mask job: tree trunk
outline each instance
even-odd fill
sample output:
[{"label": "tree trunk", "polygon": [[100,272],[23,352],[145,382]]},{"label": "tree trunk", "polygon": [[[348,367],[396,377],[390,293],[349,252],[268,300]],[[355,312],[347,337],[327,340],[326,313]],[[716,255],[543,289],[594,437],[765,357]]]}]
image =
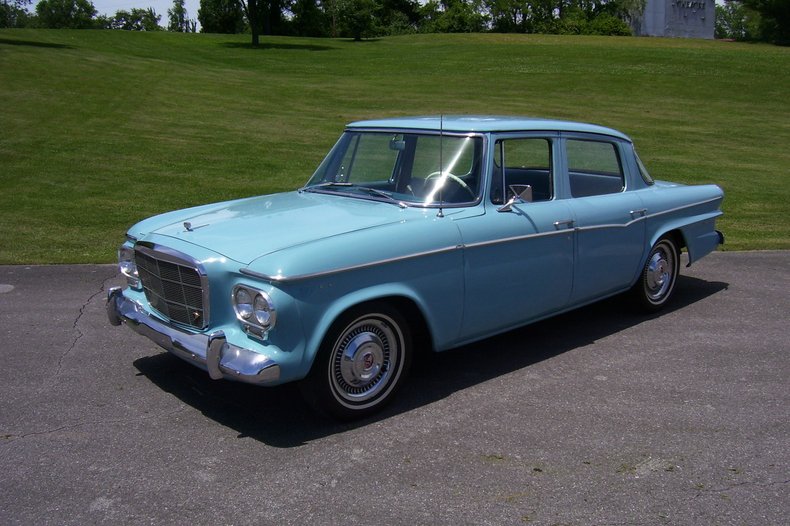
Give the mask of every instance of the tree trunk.
[{"label": "tree trunk", "polygon": [[252,47],[259,47],[259,31],[258,27],[259,25],[258,21],[259,17],[258,12],[257,0],[248,0],[248,15],[250,27],[252,35]]}]

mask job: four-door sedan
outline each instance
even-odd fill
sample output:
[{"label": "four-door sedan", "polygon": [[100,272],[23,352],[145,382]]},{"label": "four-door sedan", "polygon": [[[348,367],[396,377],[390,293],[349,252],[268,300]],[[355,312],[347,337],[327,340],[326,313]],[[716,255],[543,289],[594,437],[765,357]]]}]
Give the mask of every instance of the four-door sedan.
[{"label": "four-door sedan", "polygon": [[308,402],[338,418],[353,418],[373,412],[392,399],[407,373],[417,339],[439,352],[627,291],[644,308],[657,311],[670,300],[678,276],[681,249],[687,249],[689,265],[715,249],[724,239],[715,227],[724,193],[715,185],[688,186],[653,180],[636,154],[631,140],[620,132],[595,125],[527,118],[460,116],[386,119],[351,123],[304,187],[293,192],[249,198],[166,213],[133,225],[119,251],[120,269],[129,286],[109,290],[107,310],[112,325],[123,323],[174,354],[207,371],[210,376],[269,386],[298,380]]}]

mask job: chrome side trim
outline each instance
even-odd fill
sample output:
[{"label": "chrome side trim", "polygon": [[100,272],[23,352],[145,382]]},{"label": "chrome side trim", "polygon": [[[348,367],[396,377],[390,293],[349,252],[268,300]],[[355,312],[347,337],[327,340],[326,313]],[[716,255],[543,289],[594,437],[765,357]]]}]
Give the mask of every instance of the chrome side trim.
[{"label": "chrome side trim", "polygon": [[463,246],[464,249],[478,248],[520,241],[522,241],[533,238],[538,238],[559,235],[565,235],[574,231],[571,229],[564,229],[561,230],[516,236],[487,241],[483,241],[474,243],[470,243]]},{"label": "chrome side trim", "polygon": [[[645,216],[644,217],[650,218],[657,217],[663,215],[672,213],[689,208],[714,202],[723,200],[723,196],[719,197],[713,198],[707,200],[693,203],[666,210]],[[719,209],[720,214],[718,215],[722,215],[722,213]]]},{"label": "chrome side trim", "polygon": [[[722,198],[715,198],[694,203],[649,215],[645,213],[641,216],[620,224],[608,224],[579,227],[573,227],[575,220],[558,221],[553,224],[559,230],[524,235],[453,246],[390,258],[378,260],[371,262],[312,273],[292,276],[287,276],[280,274],[274,276],[254,271],[247,268],[240,268],[239,272],[244,275],[272,283],[287,283],[316,278],[407,260],[454,251],[491,246],[537,238],[558,235],[564,235],[572,232],[587,231],[600,229],[623,228],[629,227],[635,223],[666,214],[720,200]],[[570,228],[560,229],[563,225],[570,225]],[[642,213],[641,209],[629,213]]]},{"label": "chrome side trim", "polygon": [[331,275],[349,271],[363,269],[391,263],[450,252],[464,248],[463,244],[450,247],[447,247],[396,257],[378,260],[371,262],[312,273],[292,276],[285,276],[280,274],[273,276],[253,271],[246,268],[242,268],[238,271],[245,275],[266,281],[282,283],[298,281]]},{"label": "chrome side trim", "polygon": [[207,371],[212,379],[224,378],[259,385],[277,384],[280,377],[280,366],[274,360],[263,354],[227,343],[224,333],[220,331],[210,334],[186,333],[151,316],[137,303],[124,296],[120,287],[114,287],[108,290],[107,305],[107,312],[110,323],[117,326],[123,323],[136,332],[148,338],[161,347],[182,359]]},{"label": "chrome side trim", "polygon": [[642,216],[620,224],[616,223],[608,224],[595,225],[580,227],[575,228],[576,231],[587,231],[601,229],[621,228],[625,228],[629,227],[633,224],[638,222],[643,221],[650,216]]}]

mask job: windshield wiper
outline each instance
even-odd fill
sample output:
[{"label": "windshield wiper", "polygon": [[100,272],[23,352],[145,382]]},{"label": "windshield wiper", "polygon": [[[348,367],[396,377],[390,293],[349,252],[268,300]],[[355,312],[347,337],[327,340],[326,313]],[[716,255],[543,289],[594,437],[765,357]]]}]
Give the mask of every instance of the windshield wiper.
[{"label": "windshield wiper", "polygon": [[312,185],[304,186],[298,190],[299,192],[306,191],[310,191],[314,189],[321,188],[331,187],[335,186],[344,187],[350,187],[355,186],[353,183],[328,181]]},{"label": "windshield wiper", "polygon": [[392,203],[404,208],[408,206],[404,203],[394,198],[391,194],[377,189],[346,182],[336,182],[328,181],[321,183],[301,188],[300,191],[310,191],[315,189],[336,187],[351,188],[354,190],[365,192],[372,196],[381,197]]}]

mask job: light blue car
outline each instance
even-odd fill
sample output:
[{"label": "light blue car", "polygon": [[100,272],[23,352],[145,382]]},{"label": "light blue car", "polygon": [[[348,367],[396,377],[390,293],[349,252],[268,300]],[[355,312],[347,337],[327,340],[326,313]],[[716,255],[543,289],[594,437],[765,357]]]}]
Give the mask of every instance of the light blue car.
[{"label": "light blue car", "polygon": [[588,124],[513,117],[464,116],[384,119],[351,123],[303,189],[209,205],[154,216],[133,226],[119,251],[120,269],[129,286],[109,290],[107,310],[112,325],[124,324],[176,355],[207,371],[210,376],[269,386],[298,380],[308,402],[341,419],[367,415],[391,400],[407,374],[416,343],[439,352],[500,333],[626,291],[646,310],[657,311],[671,299],[680,266],[680,250],[687,249],[689,265],[724,243],[715,226],[724,192],[716,185],[689,186],[653,180],[637,156],[629,138],[615,130]]}]

